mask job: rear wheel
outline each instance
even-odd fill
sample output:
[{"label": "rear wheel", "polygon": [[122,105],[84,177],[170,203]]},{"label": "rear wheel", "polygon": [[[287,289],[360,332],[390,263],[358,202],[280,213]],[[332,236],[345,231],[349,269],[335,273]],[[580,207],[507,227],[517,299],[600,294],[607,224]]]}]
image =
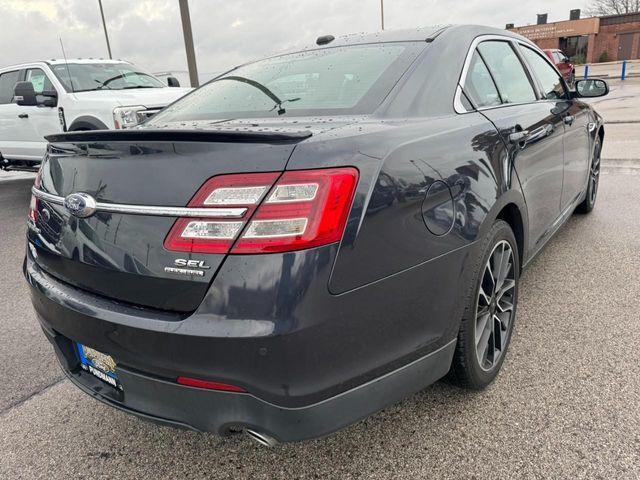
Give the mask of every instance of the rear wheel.
[{"label": "rear wheel", "polygon": [[599,182],[601,155],[601,141],[599,136],[597,136],[594,147],[590,167],[587,189],[585,198],[583,202],[576,207],[576,212],[581,213],[588,213],[592,211],[595,205],[597,197]]},{"label": "rear wheel", "polygon": [[451,380],[464,387],[479,389],[486,387],[495,379],[504,360],[509,343],[515,318],[518,293],[519,271],[519,260],[516,240],[510,226],[502,220],[497,220],[485,238],[482,247],[481,260],[476,264],[472,287],[467,299],[467,305],[460,327],[456,349],[450,373]]}]

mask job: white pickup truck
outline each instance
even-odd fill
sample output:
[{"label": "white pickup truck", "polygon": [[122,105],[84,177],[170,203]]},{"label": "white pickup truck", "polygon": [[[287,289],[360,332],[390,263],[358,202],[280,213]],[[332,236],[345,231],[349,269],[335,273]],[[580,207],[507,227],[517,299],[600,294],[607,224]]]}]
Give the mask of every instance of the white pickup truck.
[{"label": "white pickup truck", "polygon": [[0,169],[31,169],[38,166],[46,150],[46,135],[67,131],[128,128],[136,125],[179,98],[192,89],[180,88],[177,79],[169,77],[166,85],[150,74],[145,73],[132,64],[121,60],[72,59],[32,62],[0,69]]}]

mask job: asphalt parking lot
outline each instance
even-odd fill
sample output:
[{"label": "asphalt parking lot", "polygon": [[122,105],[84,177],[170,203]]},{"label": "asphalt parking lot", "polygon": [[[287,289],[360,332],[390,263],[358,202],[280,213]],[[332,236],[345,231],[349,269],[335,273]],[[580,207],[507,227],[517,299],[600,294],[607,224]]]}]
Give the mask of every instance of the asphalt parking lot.
[{"label": "asphalt parking lot", "polygon": [[[77,390],[59,372],[56,360],[33,315],[21,269],[31,177],[0,180],[0,293],[0,478],[298,478],[599,478],[640,479],[640,280],[640,179],[634,165],[640,165],[640,149],[635,146],[640,134],[640,85],[626,84],[595,105],[608,122],[605,158],[597,207],[589,216],[575,216],[527,269],[522,277],[518,317],[509,353],[499,378],[486,392],[466,392],[440,382],[414,396],[325,439],[264,449],[243,436],[223,438],[151,425],[100,404]],[[619,160],[628,161],[628,168],[620,168]]]}]

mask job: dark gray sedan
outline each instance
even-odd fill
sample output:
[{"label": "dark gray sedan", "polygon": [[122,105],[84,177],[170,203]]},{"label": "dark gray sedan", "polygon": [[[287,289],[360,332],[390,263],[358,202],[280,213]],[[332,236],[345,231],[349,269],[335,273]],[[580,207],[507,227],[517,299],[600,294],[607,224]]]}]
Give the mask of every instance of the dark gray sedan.
[{"label": "dark gray sedan", "polygon": [[310,48],[237,67],[197,89],[135,129],[53,135],[32,193],[25,270],[37,315],[69,379],[89,395],[120,409],[160,423],[222,434],[244,431],[263,444],[312,438],[333,432],[421,389],[448,374],[463,387],[484,388],[497,376],[505,357],[515,320],[520,272],[575,211],[589,213],[597,199],[603,120],[579,98],[606,95],[609,86],[601,79],[579,80],[572,90],[542,52],[526,38],[504,31],[472,25],[339,37],[323,36]]}]

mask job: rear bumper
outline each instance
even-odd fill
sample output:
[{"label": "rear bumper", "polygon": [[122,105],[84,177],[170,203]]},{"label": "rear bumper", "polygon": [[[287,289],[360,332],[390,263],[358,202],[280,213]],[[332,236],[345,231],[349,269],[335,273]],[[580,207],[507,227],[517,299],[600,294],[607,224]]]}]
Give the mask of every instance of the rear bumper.
[{"label": "rear bumper", "polygon": [[210,432],[226,435],[234,431],[250,429],[266,434],[281,442],[299,441],[322,436],[342,428],[414,393],[428,383],[433,383],[447,373],[455,347],[455,340],[428,355],[383,376],[323,401],[302,407],[290,408],[275,405],[248,394],[213,391],[181,385],[120,367],[117,371],[123,390],[119,391],[80,369],[71,341],[42,326],[46,335],[52,343],[64,372],[77,387],[98,400],[116,408],[152,422],[179,428]]},{"label": "rear bumper", "polygon": [[[446,374],[450,366],[459,322],[460,269],[468,253],[459,251],[342,295],[331,295],[326,288],[336,246],[327,247],[280,255],[264,255],[259,260],[262,271],[289,272],[290,282],[246,282],[255,275],[256,265],[251,263],[254,257],[229,257],[198,310],[190,315],[150,310],[123,304],[65,284],[40,269],[28,250],[24,268],[36,313],[68,377],[85,392],[117,408],[161,423],[224,434],[231,430],[248,428],[267,434],[280,441],[296,441],[328,434],[426,387]],[[123,391],[110,387],[80,369],[73,340],[110,355],[116,360]],[[180,375],[213,380],[243,387],[249,394],[220,392],[179,385],[174,380]]]}]

